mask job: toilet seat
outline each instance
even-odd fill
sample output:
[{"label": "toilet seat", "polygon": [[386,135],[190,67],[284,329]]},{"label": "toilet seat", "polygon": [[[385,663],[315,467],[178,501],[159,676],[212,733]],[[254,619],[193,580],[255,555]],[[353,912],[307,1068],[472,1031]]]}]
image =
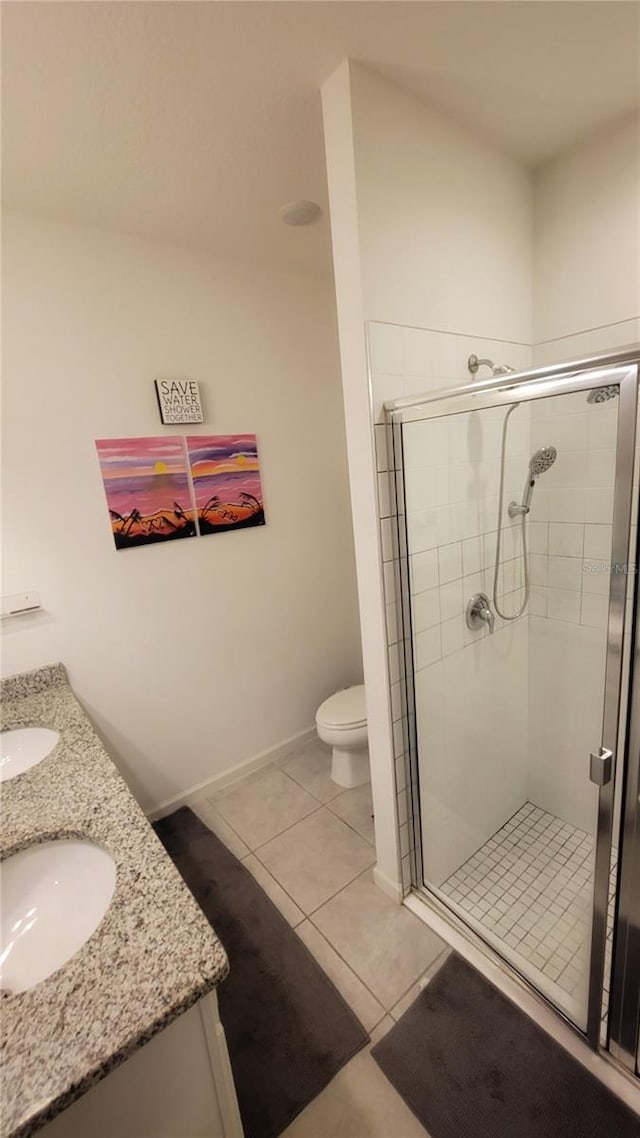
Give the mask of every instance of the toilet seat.
[{"label": "toilet seat", "polygon": [[358,728],[363,728],[367,726],[366,712],[365,689],[364,685],[357,685],[340,691],[331,696],[322,703],[316,714],[316,722],[321,723],[334,731],[348,731]]}]

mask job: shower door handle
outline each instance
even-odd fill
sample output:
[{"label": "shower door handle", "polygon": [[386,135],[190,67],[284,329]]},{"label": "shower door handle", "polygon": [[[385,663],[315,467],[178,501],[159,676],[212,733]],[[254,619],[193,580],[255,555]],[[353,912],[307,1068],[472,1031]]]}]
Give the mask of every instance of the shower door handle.
[{"label": "shower door handle", "polygon": [[601,747],[598,754],[590,753],[590,780],[597,785],[601,787],[610,782],[612,775],[612,766],[613,752],[609,749]]}]

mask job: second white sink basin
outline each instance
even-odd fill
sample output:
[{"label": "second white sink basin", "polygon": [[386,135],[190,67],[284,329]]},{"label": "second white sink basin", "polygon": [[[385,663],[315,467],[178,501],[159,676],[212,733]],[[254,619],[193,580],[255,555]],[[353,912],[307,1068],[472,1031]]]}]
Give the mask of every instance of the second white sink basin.
[{"label": "second white sink basin", "polygon": [[7,858],[0,866],[0,883],[2,894],[2,910],[0,924],[0,988],[11,994],[22,992],[40,982],[67,962],[93,934],[110,905],[116,882],[116,866],[111,854],[89,841],[72,839],[59,840],[33,845]]},{"label": "second white sink basin", "polygon": [[60,737],[58,732],[49,728],[29,727],[7,730],[0,733],[0,781],[11,779],[39,763],[50,754],[58,742]]}]

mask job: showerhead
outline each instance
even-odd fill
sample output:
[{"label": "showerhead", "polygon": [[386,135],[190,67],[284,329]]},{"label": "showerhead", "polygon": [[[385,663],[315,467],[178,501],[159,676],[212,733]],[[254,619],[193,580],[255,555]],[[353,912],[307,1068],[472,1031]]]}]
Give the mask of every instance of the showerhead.
[{"label": "showerhead", "polygon": [[529,464],[530,477],[534,479],[541,474],[549,470],[556,460],[557,456],[557,449],[553,446],[546,446],[538,449],[531,457]]},{"label": "showerhead", "polygon": [[613,385],[596,388],[590,391],[587,396],[587,402],[591,404],[606,402],[615,397],[620,393],[618,387]]}]

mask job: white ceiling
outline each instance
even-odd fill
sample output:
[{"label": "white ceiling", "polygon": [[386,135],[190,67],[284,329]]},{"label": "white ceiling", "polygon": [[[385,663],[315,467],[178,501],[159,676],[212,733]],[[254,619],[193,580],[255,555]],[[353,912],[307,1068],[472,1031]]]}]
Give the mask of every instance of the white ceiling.
[{"label": "white ceiling", "polygon": [[[101,3],[23,2],[3,2],[3,180],[6,205],[235,255],[322,270],[330,264],[319,87],[345,55],[365,63],[428,100],[434,107],[482,132],[499,147],[531,165],[537,165],[635,107],[638,97],[638,5],[633,2],[568,0],[408,2],[397,0],[259,2],[170,0],[163,3],[105,0]],[[325,219],[309,229],[289,229],[276,218],[279,206],[295,197],[320,201]]]}]

